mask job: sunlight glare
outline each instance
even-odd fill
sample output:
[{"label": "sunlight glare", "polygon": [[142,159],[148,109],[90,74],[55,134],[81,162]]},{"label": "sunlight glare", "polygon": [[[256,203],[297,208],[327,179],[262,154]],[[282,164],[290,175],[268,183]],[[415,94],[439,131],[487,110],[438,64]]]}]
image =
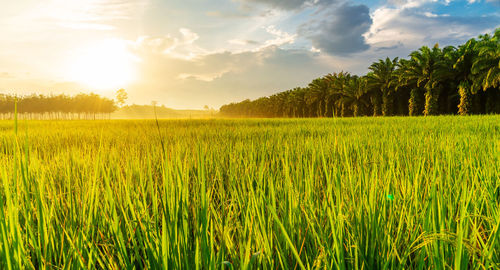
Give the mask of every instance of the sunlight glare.
[{"label": "sunlight glare", "polygon": [[95,90],[105,91],[125,87],[135,80],[136,71],[135,66],[136,58],[127,49],[127,45],[125,41],[114,39],[110,39],[95,44],[80,51],[75,57],[70,69],[70,75],[71,79],[88,87],[92,87]]}]

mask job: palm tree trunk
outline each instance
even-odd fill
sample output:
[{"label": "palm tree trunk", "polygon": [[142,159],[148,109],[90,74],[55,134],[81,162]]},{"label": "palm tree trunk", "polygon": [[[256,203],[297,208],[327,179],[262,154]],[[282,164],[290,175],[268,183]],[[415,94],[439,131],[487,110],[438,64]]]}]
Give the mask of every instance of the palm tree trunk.
[{"label": "palm tree trunk", "polygon": [[490,88],[483,93],[486,95],[485,108],[485,113],[488,114],[496,114],[500,113],[500,101],[500,93],[500,89]]},{"label": "palm tree trunk", "polygon": [[426,101],[425,106],[424,116],[437,115],[438,113],[438,101],[440,90],[439,88],[432,89],[430,88],[426,90],[425,99]]},{"label": "palm tree trunk", "polygon": [[472,94],[470,90],[470,86],[468,82],[464,81],[459,85],[460,103],[458,106],[460,115],[467,115],[471,114],[472,104]]},{"label": "palm tree trunk", "polygon": [[323,115],[326,119],[328,116],[328,99],[325,99],[324,104],[324,115]]},{"label": "palm tree trunk", "polygon": [[417,88],[415,88],[411,90],[409,104],[409,115],[411,116],[415,116],[420,115],[422,111],[420,106],[421,102],[419,92],[421,91]]},{"label": "palm tree trunk", "polygon": [[393,107],[393,96],[388,94],[384,94],[382,100],[382,115],[385,116],[390,116],[392,115]]},{"label": "palm tree trunk", "polygon": [[377,116],[381,115],[381,104],[380,97],[377,93],[372,96],[371,101],[373,105],[373,116]]},{"label": "palm tree trunk", "polygon": [[354,117],[358,117],[359,115],[359,105],[355,103],[353,106],[353,115]]},{"label": "palm tree trunk", "polygon": [[486,105],[487,109],[486,112],[489,114],[493,113],[494,114],[500,114],[500,89],[497,89],[491,88],[486,91],[487,97]]},{"label": "palm tree trunk", "polygon": [[317,113],[316,117],[318,117],[318,118],[322,116],[322,114],[321,110],[322,106],[321,101],[318,102],[317,112],[316,115]]}]

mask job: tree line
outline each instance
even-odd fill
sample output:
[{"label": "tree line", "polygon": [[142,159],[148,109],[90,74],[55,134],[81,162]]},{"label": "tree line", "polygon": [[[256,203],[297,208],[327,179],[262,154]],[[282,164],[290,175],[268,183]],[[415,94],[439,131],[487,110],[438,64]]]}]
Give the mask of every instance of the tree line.
[{"label": "tree line", "polygon": [[108,118],[117,108],[114,100],[110,99],[92,93],[90,94],[80,94],[72,96],[64,95],[39,95],[35,94],[23,96],[0,94],[0,119],[13,119],[17,103],[17,111],[19,118],[24,119],[101,119]]},{"label": "tree line", "polygon": [[219,111],[223,116],[246,117],[320,117],[379,116],[406,115],[414,116],[421,115],[458,114],[463,115],[500,113],[500,28],[493,34],[486,34],[469,40],[464,44],[457,47],[448,46],[441,49],[438,44],[431,48],[424,46],[410,54],[408,59],[389,58],[373,63],[369,68],[369,72],[363,76],[353,75],[347,72],[333,73],[314,80],[305,88],[297,88],[254,100],[247,100],[222,106]]}]

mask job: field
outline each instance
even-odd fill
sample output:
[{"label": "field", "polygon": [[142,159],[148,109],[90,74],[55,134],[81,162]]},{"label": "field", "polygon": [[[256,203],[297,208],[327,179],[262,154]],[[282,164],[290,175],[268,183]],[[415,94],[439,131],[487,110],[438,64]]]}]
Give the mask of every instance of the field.
[{"label": "field", "polygon": [[73,269],[90,268],[125,269],[161,268],[178,269],[324,269],[450,269],[499,269],[500,262],[500,116],[452,117],[451,116],[419,118],[297,119],[290,120],[185,120],[40,121],[0,121],[0,269]]}]

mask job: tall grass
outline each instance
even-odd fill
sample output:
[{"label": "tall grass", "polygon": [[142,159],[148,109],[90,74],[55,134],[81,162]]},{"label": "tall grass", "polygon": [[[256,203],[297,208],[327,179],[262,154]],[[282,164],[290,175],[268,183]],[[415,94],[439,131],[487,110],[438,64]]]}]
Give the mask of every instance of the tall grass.
[{"label": "tall grass", "polygon": [[332,269],[469,269],[499,269],[500,262],[500,117],[495,116],[467,117],[325,119],[311,120],[205,120],[161,121],[157,124],[153,121],[93,121],[19,122],[15,128],[12,121],[0,122],[0,269],[91,269],[95,268],[118,269],[166,268],[177,269]]}]

